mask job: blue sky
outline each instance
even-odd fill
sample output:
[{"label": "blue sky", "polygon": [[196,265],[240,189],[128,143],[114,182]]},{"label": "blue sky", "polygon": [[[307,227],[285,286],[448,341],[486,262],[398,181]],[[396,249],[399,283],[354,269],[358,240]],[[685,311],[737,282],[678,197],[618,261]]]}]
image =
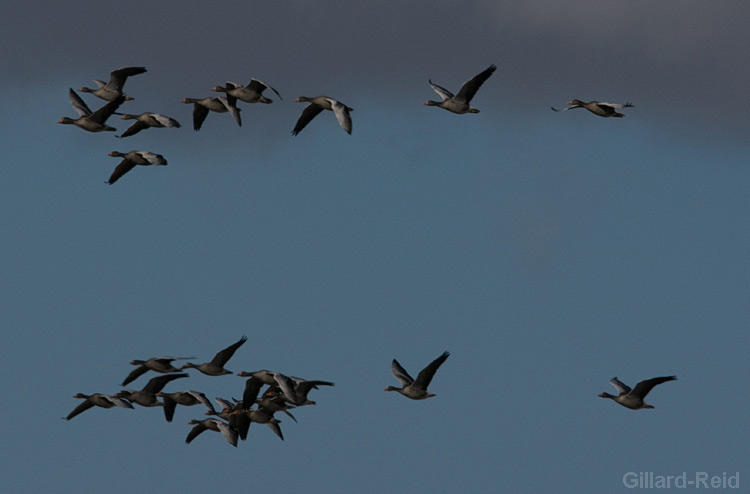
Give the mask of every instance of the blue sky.
[{"label": "blue sky", "polygon": [[[117,3],[16,6],[1,20],[5,70],[1,77],[5,118],[0,121],[6,170],[0,184],[2,275],[3,379],[6,452],[0,466],[6,487],[14,492],[249,490],[268,485],[311,492],[633,492],[622,484],[627,472],[739,474],[741,486],[749,463],[746,401],[750,227],[748,148],[746,3],[582,1],[563,8],[556,2],[473,2],[464,7],[428,3],[355,5],[231,1],[221,9],[208,2]],[[164,355],[196,356],[201,363],[245,334],[250,339],[225,366],[234,372],[264,368],[337,383],[310,396],[319,404],[297,411],[298,424],[281,416],[285,442],[257,424],[236,450],[212,432],[185,446],[189,419],[202,418],[200,407],[178,408],[170,425],[159,409],[92,409],[68,422],[60,419],[78,405],[74,393],[117,393],[133,359]],[[125,112],[161,112],[182,122],[182,129],[152,129],[122,140],[54,123],[74,114],[66,93],[129,64],[147,66],[148,72],[127,81]],[[284,97],[270,105],[242,105],[241,129],[226,115],[210,114],[199,133],[191,129],[191,108],[181,98],[209,96],[211,86],[252,77],[273,85]],[[499,68],[473,99],[479,115],[456,115],[421,104],[435,97],[427,78],[452,90],[494,62]],[[394,357],[413,374],[445,350],[452,352],[429,388],[438,396],[418,403],[381,390],[396,383],[389,369]],[[628,384],[663,374],[679,376],[648,395],[654,410],[631,411],[597,397],[615,375]],[[289,135],[303,107],[292,99],[326,93],[353,107],[353,135],[349,137],[327,111],[295,137]],[[209,377],[191,372],[190,378],[168,384],[166,391],[197,389],[212,397],[239,397],[245,381],[237,376]],[[110,187],[104,183],[118,162],[108,152],[144,149],[165,155],[168,167],[136,168]],[[571,98],[634,103],[623,119],[601,119],[583,110],[552,113]],[[121,132],[130,122],[109,120]]]}]

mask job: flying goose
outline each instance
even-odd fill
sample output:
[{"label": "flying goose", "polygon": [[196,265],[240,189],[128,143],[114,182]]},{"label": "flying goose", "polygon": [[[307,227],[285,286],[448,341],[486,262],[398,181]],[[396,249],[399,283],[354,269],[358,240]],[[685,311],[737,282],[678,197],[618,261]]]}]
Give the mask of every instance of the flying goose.
[{"label": "flying goose", "polygon": [[115,406],[133,409],[134,407],[127,401],[116,396],[113,396],[96,393],[89,395],[78,393],[72,397],[79,399],[84,399],[85,401],[81,403],[71,412],[67,415],[66,420],[70,420],[79,414],[95,406],[103,408],[111,408]]},{"label": "flying goose", "polygon": [[227,94],[227,98],[231,103],[233,98],[249,103],[262,103],[269,104],[274,101],[262,95],[263,91],[267,88],[274,92],[281,100],[281,96],[276,89],[252,77],[250,83],[244,86],[228,81],[225,87],[219,86],[214,86],[211,91],[219,92],[223,92]]},{"label": "flying goose", "polygon": [[[85,92],[93,94],[98,97],[107,101],[113,101],[123,95],[122,89],[127,77],[140,74],[146,72],[146,68],[142,67],[126,67],[114,70],[110,73],[110,77],[108,83],[94,79],[94,81],[97,85],[97,89],[92,89],[84,86],[77,91],[81,92]],[[133,98],[125,96],[125,100],[132,100]]]},{"label": "flying goose", "polygon": [[197,365],[189,362],[182,366],[181,370],[189,368],[194,368],[206,375],[213,376],[232,374],[232,372],[225,369],[223,367],[239,347],[247,341],[247,337],[243,336],[240,340],[217,353],[211,361],[203,364]]},{"label": "flying goose", "polygon": [[389,386],[383,390],[387,391],[396,391],[410,399],[419,400],[425,399],[436,395],[428,392],[427,388],[431,381],[436,371],[440,366],[449,356],[449,352],[446,351],[440,356],[419,372],[415,381],[400,364],[394,359],[391,366],[392,373],[402,384],[401,388]]},{"label": "flying goose", "polygon": [[283,441],[284,437],[279,425],[281,422],[274,418],[274,412],[264,408],[259,408],[255,409],[238,410],[231,413],[229,421],[230,425],[238,432],[240,439],[246,440],[250,424],[253,422],[265,424]]},{"label": "flying goose", "polygon": [[179,372],[179,370],[171,365],[172,362],[178,360],[187,360],[195,357],[186,358],[184,357],[157,357],[146,360],[134,360],[130,362],[130,365],[138,366],[129,374],[120,385],[125,386],[150,370],[151,370],[161,373],[166,373]]},{"label": "flying goose", "polygon": [[57,122],[60,124],[72,124],[90,132],[115,131],[116,129],[105,124],[106,120],[110,117],[125,100],[125,97],[121,96],[103,106],[94,112],[88,107],[72,88],[69,88],[69,97],[73,107],[80,116],[76,120],[68,117],[63,117]]},{"label": "flying goose", "polygon": [[631,107],[633,107],[633,105],[629,103],[622,104],[594,101],[586,103],[576,99],[574,99],[566,103],[571,106],[559,110],[551,107],[552,110],[558,112],[578,108],[584,108],[598,116],[603,117],[624,117],[625,115],[616,111],[616,109]]},{"label": "flying goose", "polygon": [[116,167],[107,182],[110,185],[114,184],[121,177],[137,165],[141,165],[145,166],[152,165],[167,165],[167,160],[161,155],[145,151],[132,150],[127,153],[123,153],[116,151],[110,152],[108,156],[124,158]]},{"label": "flying goose", "polygon": [[658,377],[638,382],[636,386],[632,389],[620,381],[615,377],[608,382],[618,391],[618,397],[605,392],[601,393],[597,396],[611,399],[625,407],[635,410],[642,409],[653,409],[653,406],[644,402],[643,400],[653,387],[662,383],[678,379],[675,376],[669,376],[665,377]]},{"label": "flying goose", "polygon": [[474,113],[479,113],[479,110],[470,106],[470,102],[480,87],[496,70],[496,66],[493,64],[482,72],[463,84],[458,93],[455,95],[446,89],[433,83],[430,79],[428,81],[433,90],[441,97],[442,101],[438,102],[429,100],[425,101],[424,105],[431,106],[438,106],[449,111],[457,114]]},{"label": "flying goose", "polygon": [[353,109],[330,97],[321,95],[313,98],[301,96],[293,100],[296,102],[309,102],[310,104],[304,109],[295,126],[292,132],[293,135],[297,135],[311,121],[322,111],[327,110],[333,111],[341,127],[350,135],[352,131],[352,122],[349,112],[353,111]]},{"label": "flying goose", "polygon": [[202,99],[184,98],[181,103],[194,104],[193,117],[194,130],[198,132],[210,111],[221,113],[229,112],[241,128],[240,109],[236,107],[236,104],[232,103],[225,97],[207,97]]},{"label": "flying goose", "polygon": [[189,390],[184,392],[168,393],[158,392],[155,396],[163,398],[165,418],[166,418],[167,422],[171,422],[173,417],[176,406],[178,404],[185,406],[192,406],[200,404],[207,406],[210,410],[215,411],[214,407],[204,394],[197,391]]},{"label": "flying goose", "polygon": [[127,120],[136,120],[127,130],[117,137],[122,138],[134,135],[142,130],[152,127],[156,128],[173,127],[178,128],[182,126],[176,120],[162,114],[145,112],[138,115],[128,114],[123,114],[120,119]]},{"label": "flying goose", "polygon": [[141,390],[137,391],[127,390],[123,390],[114,396],[120,398],[124,398],[130,401],[145,407],[163,406],[163,403],[157,400],[156,394],[162,390],[166,384],[173,380],[181,378],[190,377],[185,372],[178,374],[169,374],[152,378]]},{"label": "flying goose", "polygon": [[237,440],[238,436],[237,431],[228,424],[220,420],[212,418],[208,418],[201,420],[191,420],[187,423],[194,426],[186,438],[186,443],[188,444],[196,437],[206,430],[210,430],[220,432],[225,439],[233,446],[237,447]]}]

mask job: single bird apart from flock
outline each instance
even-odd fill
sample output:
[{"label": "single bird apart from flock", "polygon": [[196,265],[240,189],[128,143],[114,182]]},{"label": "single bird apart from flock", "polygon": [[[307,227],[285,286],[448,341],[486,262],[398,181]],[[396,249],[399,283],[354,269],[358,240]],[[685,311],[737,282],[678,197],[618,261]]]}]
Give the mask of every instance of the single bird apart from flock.
[{"label": "single bird apart from flock", "polygon": [[326,96],[321,95],[313,98],[301,96],[293,100],[296,102],[306,102],[310,103],[303,111],[296,124],[292,132],[293,135],[297,135],[320,113],[324,110],[333,111],[340,125],[348,134],[352,134],[352,122],[350,114],[353,109],[334,99]]},{"label": "single bird apart from flock", "polygon": [[272,87],[252,77],[251,82],[244,86],[233,82],[227,82],[225,86],[214,86],[211,91],[219,92],[223,92],[227,94],[227,98],[231,103],[233,98],[249,103],[260,103],[269,104],[274,101],[262,95],[264,89],[269,89],[275,93],[281,99],[279,92]]},{"label": "single bird apart from flock", "polygon": [[191,102],[194,106],[193,111],[193,126],[195,131],[199,131],[210,110],[219,113],[224,113],[229,112],[241,128],[240,109],[236,107],[235,103],[230,101],[224,97],[207,97],[202,99],[184,98],[181,103],[190,104]]},{"label": "single bird apart from flock", "polygon": [[616,111],[617,109],[632,107],[634,106],[629,103],[622,104],[594,101],[586,103],[574,98],[566,104],[572,105],[560,110],[553,107],[550,108],[554,111],[559,112],[577,108],[584,108],[596,115],[602,117],[624,117],[625,115]]},{"label": "single bird apart from flock", "polygon": [[58,121],[59,124],[71,124],[90,132],[115,131],[116,129],[110,126],[106,125],[106,121],[126,99],[123,95],[110,102],[93,112],[90,109],[76,93],[71,87],[69,90],[69,97],[73,107],[80,116],[76,120],[65,116]]},{"label": "single bird apart from flock", "polygon": [[209,362],[197,365],[189,362],[182,366],[181,370],[190,368],[194,368],[204,374],[211,376],[217,376],[231,374],[233,373],[223,367],[226,363],[233,355],[237,349],[247,341],[247,337],[243,336],[240,340],[217,353],[211,361]]},{"label": "single bird apart from flock", "polygon": [[617,390],[618,395],[616,396],[603,392],[597,396],[611,399],[623,406],[634,410],[643,409],[654,409],[652,405],[648,404],[643,401],[646,396],[655,386],[665,382],[676,380],[677,376],[669,376],[665,377],[658,377],[638,382],[633,390],[615,377],[608,382]]},{"label": "single bird apart from flock", "polygon": [[[94,81],[97,85],[97,89],[92,89],[84,86],[77,91],[81,92],[87,92],[107,101],[113,101],[123,95],[122,89],[127,77],[145,73],[147,68],[143,67],[125,67],[111,71],[108,83],[94,79]],[[125,96],[125,100],[133,100],[133,98]]]},{"label": "single bird apart from flock", "polygon": [[470,106],[470,102],[480,87],[496,70],[496,66],[494,64],[464,83],[456,95],[444,88],[435,84],[430,79],[428,81],[433,90],[441,97],[442,101],[438,102],[429,100],[424,103],[424,105],[431,106],[437,106],[457,114],[474,113],[479,113],[479,110]]},{"label": "single bird apart from flock", "polygon": [[446,351],[440,356],[420,371],[416,380],[412,378],[404,368],[394,359],[391,366],[393,375],[401,382],[402,386],[400,388],[389,386],[384,389],[386,391],[396,391],[410,399],[419,400],[425,399],[436,395],[428,392],[427,388],[437,370],[449,356],[449,352]]},{"label": "single bird apart from flock", "polygon": [[171,127],[180,128],[181,126],[176,120],[162,114],[145,112],[138,115],[128,114],[123,114],[120,119],[127,120],[136,120],[127,130],[120,135],[115,137],[123,138],[136,134],[142,130],[153,127],[154,128],[160,128]]},{"label": "single bird apart from flock", "polygon": [[189,360],[196,357],[156,357],[145,360],[131,360],[130,365],[137,366],[125,379],[120,385],[125,386],[150,370],[161,373],[168,373],[179,372],[179,369],[171,365],[171,363],[177,360]]},{"label": "single bird apart from flock", "polygon": [[167,161],[162,155],[144,151],[132,150],[127,153],[122,153],[117,151],[113,151],[107,156],[116,157],[122,157],[123,159],[116,167],[107,182],[110,185],[114,183],[125,174],[137,165],[147,166],[152,165],[158,166],[161,165],[167,165]]}]

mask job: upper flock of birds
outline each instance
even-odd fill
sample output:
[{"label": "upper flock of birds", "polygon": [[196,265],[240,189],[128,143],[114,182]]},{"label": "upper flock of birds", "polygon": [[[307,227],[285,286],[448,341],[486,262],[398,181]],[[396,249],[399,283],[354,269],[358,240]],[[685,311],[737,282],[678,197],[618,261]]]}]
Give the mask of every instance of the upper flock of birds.
[{"label": "upper flock of birds", "polygon": [[[139,114],[117,113],[118,108],[125,102],[134,99],[123,92],[123,87],[128,77],[146,73],[146,67],[124,67],[112,71],[108,82],[94,79],[97,89],[82,87],[78,92],[89,93],[109,102],[93,112],[73,89],[69,88],[69,95],[72,106],[79,115],[77,119],[62,117],[58,123],[75,125],[89,132],[117,131],[105,123],[115,113],[125,120],[136,120],[127,130],[117,137],[129,137],[149,128],[181,127],[175,119],[158,113],[144,112]],[[225,86],[214,86],[211,91],[225,93],[225,96],[211,96],[200,99],[184,98],[181,103],[193,104],[193,129],[199,131],[209,112],[229,113],[241,127],[240,109],[237,105],[237,100],[249,103],[273,103],[263,93],[267,88],[281,98],[277,90],[253,77],[246,86],[228,81]],[[479,113],[470,103],[480,87],[496,71],[496,66],[492,65],[464,83],[456,94],[428,80],[430,86],[440,96],[441,101],[426,100],[424,105],[437,106],[456,114]],[[299,96],[293,101],[309,103],[302,112],[291,132],[296,136],[319,114],[324,110],[332,111],[341,126],[350,135],[352,131],[351,107],[331,97],[321,95],[314,97]],[[111,175],[107,183],[112,184],[137,165],[166,165],[167,161],[162,155],[147,151],[132,150],[126,153],[114,151],[108,155],[123,158]],[[630,103],[622,104],[595,101],[587,102],[574,99],[566,103],[570,106],[559,110],[552,107],[555,112],[579,108],[584,108],[600,117],[624,117],[616,110],[634,106]]]},{"label": "upper flock of birds", "polygon": [[[78,393],[74,398],[85,399],[65,418],[70,419],[92,407],[112,408],[116,407],[133,408],[133,403],[146,407],[162,407],[167,421],[171,422],[177,405],[190,406],[202,404],[206,407],[206,419],[189,421],[193,428],[186,437],[187,444],[205,430],[219,431],[229,443],[236,447],[238,439],[246,440],[251,422],[266,424],[283,440],[283,434],[274,413],[282,412],[297,422],[290,410],[315,403],[307,398],[308,393],[319,386],[334,386],[333,382],[301,379],[272,371],[238,372],[239,377],[248,377],[241,400],[215,398],[222,410],[218,411],[204,393],[192,390],[164,394],[161,390],[171,381],[189,376],[181,370],[193,368],[209,376],[233,374],[223,367],[247,338],[243,338],[220,352],[210,361],[199,365],[187,363],[178,369],[172,366],[173,361],[191,359],[180,357],[161,357],[144,360],[133,360],[131,364],[137,366],[122,382],[125,386],[150,370],[166,374],[152,379],[139,391],[123,390],[113,395]],[[63,117],[58,123],[75,125],[90,132],[116,131],[105,122],[114,114],[135,122],[118,137],[129,137],[149,128],[181,127],[176,120],[162,114],[147,112],[136,115],[116,112],[123,103],[133,99],[122,92],[127,78],[146,72],[145,67],[126,67],[112,71],[108,82],[96,80],[97,89],[83,87],[78,91],[92,94],[109,102],[93,112],[72,88],[68,91],[72,105],[79,115],[77,119]],[[214,86],[212,90],[226,95],[199,99],[185,98],[181,102],[193,105],[193,128],[198,132],[210,112],[229,113],[240,126],[241,120],[237,100],[249,103],[273,103],[263,93],[268,89],[281,98],[276,89],[254,78],[246,86],[227,81],[226,86]],[[425,101],[425,105],[439,107],[456,114],[479,113],[470,103],[481,86],[497,69],[492,65],[463,84],[456,94],[428,80],[431,87],[440,97],[442,101]],[[402,387],[387,386],[384,391],[396,391],[411,399],[420,400],[436,396],[426,390],[437,370],[450,355],[445,352],[421,370],[415,380],[394,358],[390,368]],[[341,127],[350,135],[352,131],[351,108],[334,98],[321,95],[314,97],[299,96],[295,102],[308,102],[291,133],[296,136],[323,110],[332,110]],[[600,397],[611,399],[623,406],[634,410],[655,408],[644,402],[645,396],[658,384],[675,380],[675,375],[643,380],[632,389],[614,377],[610,382],[618,394],[600,393]],[[152,152],[133,150],[126,153],[114,151],[108,155],[123,158],[107,181],[112,184],[137,165],[167,165],[165,157]],[[599,117],[624,117],[616,110],[634,105],[572,99],[561,111],[583,107]]]},{"label": "upper flock of birds", "polygon": [[[218,412],[206,395],[202,392],[194,390],[166,393],[161,391],[169,382],[190,376],[180,371],[192,368],[208,376],[219,376],[233,374],[223,366],[248,339],[243,336],[240,340],[217,353],[211,361],[200,364],[186,363],[178,369],[171,364],[178,360],[190,360],[196,357],[156,357],[145,360],[134,360],[129,363],[137,367],[121,383],[125,386],[150,370],[166,375],[151,378],[141,390],[123,390],[113,395],[95,393],[90,395],[79,393],[73,397],[85,400],[66,416],[66,421],[93,407],[109,408],[118,407],[133,409],[133,403],[146,407],[162,407],[167,421],[171,423],[177,404],[185,406],[205,405],[207,418],[201,420],[193,419],[187,423],[194,426],[187,435],[185,442],[189,443],[204,431],[209,430],[219,432],[231,445],[237,447],[238,439],[246,440],[251,422],[266,424],[279,438],[284,439],[279,420],[273,416],[281,411],[297,423],[290,410],[307,405],[316,405],[308,397],[310,391],[321,386],[334,386],[334,382],[303,379],[264,369],[252,372],[243,371],[236,374],[241,377],[247,377],[241,399],[214,398],[221,408]],[[394,358],[391,364],[391,371],[402,387],[387,386],[383,391],[395,391],[410,399],[421,400],[436,396],[427,389],[437,370],[451,355],[446,351],[421,370],[415,380]],[[604,392],[599,397],[609,398],[630,409],[646,409],[655,407],[642,401],[654,386],[676,379],[675,375],[642,380],[632,389],[614,377],[610,382],[618,392],[617,396]],[[263,386],[268,387],[261,393]]]}]

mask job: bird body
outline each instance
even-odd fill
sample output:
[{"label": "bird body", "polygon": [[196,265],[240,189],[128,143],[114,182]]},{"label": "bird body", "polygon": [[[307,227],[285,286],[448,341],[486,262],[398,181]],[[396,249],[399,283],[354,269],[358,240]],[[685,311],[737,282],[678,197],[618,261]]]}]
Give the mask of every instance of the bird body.
[{"label": "bird body", "polygon": [[352,131],[352,122],[350,113],[353,109],[334,99],[323,95],[311,98],[304,96],[297,97],[294,102],[309,102],[310,104],[304,109],[295,126],[292,132],[293,135],[297,135],[311,121],[321,112],[325,110],[333,111],[341,127],[350,135]]},{"label": "bird body", "polygon": [[123,95],[122,89],[127,77],[144,73],[146,71],[145,67],[125,67],[111,71],[108,83],[95,79],[94,81],[97,85],[97,89],[92,89],[84,86],[77,91],[82,92],[87,92],[107,101],[113,101],[123,96],[126,101],[134,99]]},{"label": "bird body", "polygon": [[194,104],[193,115],[194,130],[199,131],[207,116],[210,111],[221,113],[229,112],[238,124],[241,127],[241,119],[239,111],[235,104],[224,97],[207,97],[202,99],[184,98],[181,103]]},{"label": "bird body", "polygon": [[127,153],[123,153],[116,151],[112,151],[108,156],[115,157],[122,157],[123,159],[117,166],[111,175],[107,183],[111,185],[115,183],[121,177],[137,165],[147,166],[152,165],[167,165],[167,160],[161,155],[146,151],[131,150]]},{"label": "bird body", "polygon": [[194,368],[206,375],[213,376],[232,374],[232,372],[223,368],[224,364],[231,358],[235,351],[247,341],[247,337],[243,336],[239,341],[217,353],[213,359],[209,362],[197,365],[192,363],[187,363],[182,366],[181,370],[189,368]]},{"label": "bird body", "polygon": [[113,131],[117,129],[105,124],[106,120],[110,117],[125,100],[124,95],[106,104],[94,112],[92,112],[82,99],[70,87],[69,92],[69,97],[73,107],[80,116],[76,120],[68,117],[63,117],[57,122],[60,124],[71,124],[90,132]]},{"label": "bird body", "polygon": [[211,91],[219,92],[223,92],[227,94],[227,99],[232,98],[238,99],[244,102],[251,103],[260,103],[269,104],[274,101],[265,97],[262,93],[267,88],[274,92],[281,99],[280,94],[272,87],[252,77],[251,82],[244,86],[228,81],[224,87],[220,86],[214,86]]}]

